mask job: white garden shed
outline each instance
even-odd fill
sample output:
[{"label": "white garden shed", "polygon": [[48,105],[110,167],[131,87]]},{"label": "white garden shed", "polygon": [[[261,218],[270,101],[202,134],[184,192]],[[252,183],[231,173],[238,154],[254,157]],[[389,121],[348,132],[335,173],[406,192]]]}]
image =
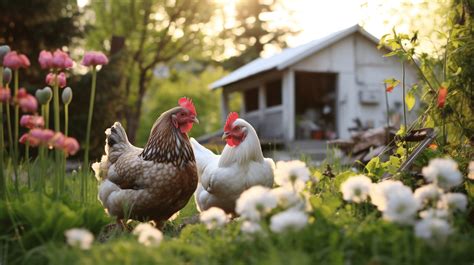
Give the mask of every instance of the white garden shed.
[{"label": "white garden shed", "polygon": [[[268,58],[259,58],[245,65],[212,84],[210,89],[222,89],[221,103],[224,121],[229,109],[229,98],[232,93],[240,93],[242,100],[240,115],[255,127],[261,139],[270,141],[291,142],[298,140],[320,140],[338,137],[345,138],[350,136],[349,128],[354,126],[354,119],[359,119],[366,127],[377,127],[386,125],[386,110],[383,79],[392,77],[401,80],[402,76],[401,64],[396,57],[383,57],[387,50],[377,48],[379,40],[359,26],[359,24],[297,47],[285,49],[280,53]],[[390,108],[393,113],[402,113],[402,93],[399,86],[389,96]],[[406,66],[406,82],[408,88],[417,82],[417,73],[411,65]]]}]

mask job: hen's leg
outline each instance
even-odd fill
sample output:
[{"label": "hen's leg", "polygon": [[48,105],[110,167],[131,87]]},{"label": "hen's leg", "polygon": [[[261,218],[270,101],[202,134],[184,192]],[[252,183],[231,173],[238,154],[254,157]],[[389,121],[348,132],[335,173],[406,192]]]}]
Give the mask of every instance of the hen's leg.
[{"label": "hen's leg", "polygon": [[126,224],[123,219],[118,218],[116,219],[117,225],[123,230],[121,231],[126,231],[131,232],[131,227]]}]

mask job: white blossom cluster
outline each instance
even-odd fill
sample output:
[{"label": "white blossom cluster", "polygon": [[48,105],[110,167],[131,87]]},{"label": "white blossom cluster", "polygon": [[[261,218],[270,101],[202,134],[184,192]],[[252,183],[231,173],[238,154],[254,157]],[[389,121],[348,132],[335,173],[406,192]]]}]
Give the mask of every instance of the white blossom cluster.
[{"label": "white blossom cluster", "polygon": [[272,189],[260,186],[255,186],[243,192],[236,203],[236,213],[240,215],[243,220],[241,227],[241,231],[248,234],[257,233],[263,231],[262,222],[269,219],[270,222],[269,227],[272,232],[278,233],[289,230],[299,230],[307,225],[309,218],[307,212],[311,208],[308,199],[309,196],[305,190],[306,184],[311,178],[309,169],[304,162],[297,160],[286,162],[282,161],[276,162],[275,177],[275,183],[280,186]]},{"label": "white blossom cluster", "polygon": [[163,236],[162,232],[149,223],[141,223],[135,227],[132,233],[137,236],[138,236],[138,242],[146,246],[159,246],[162,240],[163,240]]},{"label": "white blossom cluster", "polygon": [[82,228],[71,228],[73,229],[66,230],[64,233],[66,240],[67,244],[73,247],[77,247],[84,250],[90,249],[93,242],[94,241],[94,237],[92,233],[86,229]]},{"label": "white blossom cluster", "polygon": [[442,159],[438,158],[430,161],[429,165],[421,170],[428,184],[418,188],[414,192],[400,181],[387,180],[377,183],[372,183],[368,177],[362,175],[351,177],[341,184],[341,191],[343,195],[343,199],[349,202],[359,203],[369,201],[381,211],[385,220],[400,224],[414,225],[414,231],[416,236],[423,239],[430,240],[431,243],[442,242],[452,233],[451,221],[454,213],[458,211],[465,211],[467,207],[467,197],[461,193],[452,193],[448,190],[462,183],[462,176],[457,167],[456,162],[451,159]]},{"label": "white blossom cluster", "polygon": [[218,228],[223,226],[229,221],[229,217],[225,212],[225,211],[217,207],[212,207],[207,210],[200,213],[200,221],[205,224],[208,229],[210,230]]}]

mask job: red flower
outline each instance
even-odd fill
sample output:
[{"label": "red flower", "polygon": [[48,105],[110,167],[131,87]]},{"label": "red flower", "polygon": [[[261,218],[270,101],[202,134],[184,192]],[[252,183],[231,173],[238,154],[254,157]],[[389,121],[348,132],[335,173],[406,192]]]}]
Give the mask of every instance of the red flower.
[{"label": "red flower", "polygon": [[108,64],[108,58],[101,52],[92,51],[90,52],[86,52],[83,59],[82,64],[85,66],[90,66],[103,65]]},{"label": "red flower", "polygon": [[30,113],[35,113],[38,107],[38,103],[35,97],[27,93],[25,89],[21,88],[22,89],[19,89],[17,97],[15,102],[19,105],[23,112]]},{"label": "red flower", "polygon": [[14,70],[16,70],[20,68],[26,68],[30,66],[30,62],[28,58],[24,55],[23,54],[19,54],[15,51],[10,51],[12,52],[7,53],[4,58],[3,61],[3,65],[10,68]]},{"label": "red flower", "polygon": [[63,69],[67,69],[72,67],[73,66],[73,62],[71,58],[70,58],[68,54],[58,49],[53,53],[52,64],[53,68]]},{"label": "red flower", "polygon": [[0,102],[5,103],[9,101],[11,97],[11,93],[9,88],[4,88],[0,87]]},{"label": "red flower", "polygon": [[38,60],[42,69],[48,69],[53,68],[53,56],[51,52],[44,50],[40,52],[40,54]]},{"label": "red flower", "polygon": [[443,108],[445,104],[448,91],[446,87],[440,87],[438,94],[438,97],[437,104],[439,108]]},{"label": "red flower", "polygon": [[[66,85],[67,84],[66,79],[66,75],[62,72],[57,75],[57,80],[59,84],[57,85],[61,88],[64,88]],[[54,86],[55,84],[56,77],[55,74],[51,73],[49,73],[46,77],[46,83],[51,86]]]},{"label": "red flower", "polygon": [[34,115],[23,115],[20,120],[20,125],[22,126],[30,129],[35,128],[43,128],[44,126],[44,120],[42,116]]},{"label": "red flower", "polygon": [[386,92],[391,93],[393,91],[394,87],[395,86],[390,85],[386,87]]}]

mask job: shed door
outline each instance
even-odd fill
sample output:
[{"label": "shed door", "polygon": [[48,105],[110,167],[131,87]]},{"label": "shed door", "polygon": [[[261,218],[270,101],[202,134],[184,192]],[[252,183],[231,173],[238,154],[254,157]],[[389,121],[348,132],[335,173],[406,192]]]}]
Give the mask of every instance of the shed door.
[{"label": "shed door", "polygon": [[296,139],[312,139],[316,140],[333,139],[337,136],[336,119],[336,88],[337,74],[333,73],[303,72],[295,72],[295,133]]}]

